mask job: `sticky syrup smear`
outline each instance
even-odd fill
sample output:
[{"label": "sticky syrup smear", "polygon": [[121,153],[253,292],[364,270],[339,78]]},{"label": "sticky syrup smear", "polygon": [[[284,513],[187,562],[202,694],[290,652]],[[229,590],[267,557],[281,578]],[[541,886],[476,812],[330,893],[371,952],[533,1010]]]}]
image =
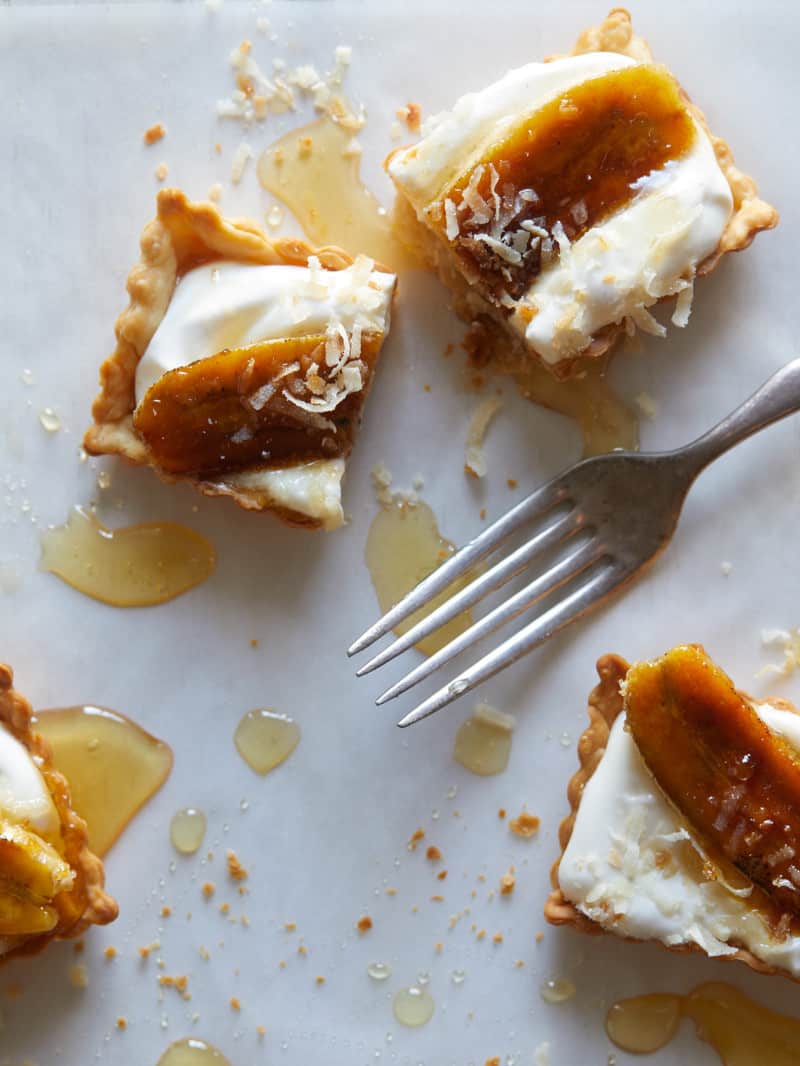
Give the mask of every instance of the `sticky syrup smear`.
[{"label": "sticky syrup smear", "polygon": [[571,418],[577,423],[582,433],[584,457],[602,454],[618,449],[637,450],[639,442],[639,429],[637,417],[624,403],[605,379],[605,360],[597,360],[590,364],[584,377],[559,381],[544,367],[536,365],[517,376],[517,383],[523,395],[533,402]]},{"label": "sticky syrup smear", "polygon": [[[440,534],[435,516],[429,506],[422,502],[410,503],[397,499],[380,510],[372,522],[366,542],[365,557],[381,610],[384,614],[420,581],[435,569],[455,551],[455,545]],[[426,655],[431,655],[472,626],[472,613],[466,610],[415,646]],[[416,612],[395,628],[395,633],[401,635],[468,584],[475,574],[467,574],[450,585],[425,608]]]},{"label": "sticky syrup smear", "polygon": [[258,709],[247,712],[240,721],[234,735],[235,746],[242,757],[252,769],[261,775],[265,775],[286,760],[298,745],[301,735],[300,727],[294,720],[287,716],[268,710]]},{"label": "sticky syrup smear", "polygon": [[122,715],[107,709],[91,706],[78,706],[38,712],[34,726],[53,747],[53,765],[68,779],[74,808],[88,823],[91,849],[101,856],[107,852],[136,813],[162,787],[173,765],[172,751],[168,746]]},{"label": "sticky syrup smear", "polygon": [[505,770],[509,760],[511,750],[514,721],[512,717],[484,704],[479,704],[470,718],[463,722],[457,731],[454,743],[453,758],[468,770],[477,775],[486,776],[497,774]]},{"label": "sticky syrup smear", "polygon": [[607,1014],[606,1027],[610,1039],[623,1050],[638,1054],[654,1052],[666,1046],[676,1034],[681,1018],[688,1017],[695,1022],[699,1037],[714,1048],[724,1066],[795,1066],[800,1060],[800,1021],[778,1014],[755,1002],[730,985],[716,982],[703,984],[685,996],[666,994],[645,995],[623,1000],[613,1005]]},{"label": "sticky syrup smear", "polygon": [[221,1052],[206,1041],[194,1038],[187,1038],[175,1042],[169,1046],[158,1061],[157,1066],[230,1066],[229,1062]]},{"label": "sticky syrup smear", "polygon": [[41,537],[41,566],[84,594],[107,604],[122,607],[152,606],[173,599],[207,579],[214,570],[216,559],[214,547],[205,537],[182,525],[170,522],[150,522],[112,530],[105,527],[90,513],[76,506],[71,512],[65,525],[46,530]]},{"label": "sticky syrup smear", "polygon": [[263,152],[257,163],[258,178],[262,186],[285,204],[295,215],[309,239],[317,245],[336,244],[353,253],[361,252],[396,271],[410,264],[407,254],[393,236],[389,215],[376,198],[363,184],[360,177],[360,153],[353,144],[355,135],[352,121],[344,123],[326,115],[314,122],[290,131]]}]

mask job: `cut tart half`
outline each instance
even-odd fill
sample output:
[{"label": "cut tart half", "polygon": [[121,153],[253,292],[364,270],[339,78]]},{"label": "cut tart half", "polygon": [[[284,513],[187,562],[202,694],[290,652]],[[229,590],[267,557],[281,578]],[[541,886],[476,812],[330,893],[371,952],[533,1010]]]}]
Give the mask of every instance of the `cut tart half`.
[{"label": "cut tart half", "polygon": [[677,296],[672,322],[682,327],[688,323],[695,278],[709,273],[725,253],[748,247],[757,232],[777,225],[777,211],[758,197],[755,182],[736,167],[727,143],[710,132],[705,118],[667,68],[656,63],[647,43],[633,32],[629,13],[619,8],[579,38],[571,54],[512,70],[496,83],[460,98],[452,109],[428,120],[418,144],[392,152],[385,165],[397,191],[396,226],[399,236],[436,271],[453,294],[456,311],[473,326],[469,347],[504,370],[520,373],[538,361],[559,378],[581,375],[588,359],[603,356],[625,332],[666,333],[650,310],[657,302]]},{"label": "cut tart half", "polygon": [[363,256],[355,258],[337,247],[315,249],[295,238],[269,239],[252,220],[226,220],[211,203],[191,203],[179,189],[164,189],[157,196],[157,215],[141,235],[141,258],[128,277],[130,304],[116,321],[117,347],[101,368],[101,391],[93,405],[94,422],[85,435],[84,446],[92,454],[117,454],[135,464],[148,465],[165,481],[189,480],[202,494],[228,496],[246,510],[270,510],[290,524],[329,529],[342,525],[341,482],[389,323],[396,278]]},{"label": "cut tart half", "polygon": [[609,933],[629,940],[656,941],[671,950],[742,961],[758,972],[782,974],[800,980],[800,713],[784,699],[758,701],[740,692],[699,646],[677,646],[659,660],[630,666],[616,655],[605,655],[596,664],[601,681],[589,696],[589,726],[579,741],[580,768],[567,786],[571,810],[560,826],[561,856],[552,869],[553,891],[544,908],[547,921],[590,933]]},{"label": "cut tart half", "polygon": [[117,918],[117,903],[104,892],[104,869],[101,860],[89,850],[86,822],[72,809],[68,781],[52,766],[50,746],[35,730],[30,704],[13,688],[13,673],[7,665],[0,663],[0,961],[41,950],[52,940],[76,937],[92,925],[104,925]]}]

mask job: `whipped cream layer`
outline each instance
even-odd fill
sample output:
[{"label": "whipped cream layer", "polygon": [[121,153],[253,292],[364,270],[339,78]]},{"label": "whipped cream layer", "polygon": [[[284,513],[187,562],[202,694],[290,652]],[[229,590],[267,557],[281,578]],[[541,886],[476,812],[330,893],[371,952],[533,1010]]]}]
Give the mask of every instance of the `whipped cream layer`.
[{"label": "whipped cream layer", "polygon": [[[694,837],[691,827],[658,788],[625,724],[624,713],[619,715],[611,730],[606,751],[584,789],[570,840],[558,868],[558,880],[562,893],[583,914],[616,935],[641,939],[656,939],[669,946],[695,943],[710,956],[732,955],[741,946],[764,962],[800,977],[800,935],[779,939],[749,899],[744,878],[738,878],[735,886],[701,877],[703,847]],[[754,710],[770,729],[800,753],[800,715],[766,704],[754,705]]]},{"label": "whipped cream layer", "polygon": [[[178,282],[166,312],[136,370],[136,403],[140,404],[148,389],[165,373],[230,348],[245,347],[259,342],[325,332],[332,322],[350,333],[357,324],[363,332],[388,333],[395,275],[374,270],[372,261],[360,256],[350,267],[338,271],[326,270],[312,257],[308,267],[285,265],[255,265],[224,261],[205,265],[188,272]],[[343,523],[340,486],[345,463],[338,459],[314,461],[285,468],[245,471],[214,479],[215,486],[245,490],[264,504],[295,511],[322,522],[325,528],[333,529]]]},{"label": "whipped cream layer", "polygon": [[27,749],[4,727],[0,725],[0,817],[13,824],[21,825],[34,831],[47,839],[52,839],[58,835],[60,827],[59,816],[41,773]]},{"label": "whipped cream layer", "polygon": [[[511,314],[506,325],[549,366],[578,356],[603,327],[627,321],[659,336],[665,331],[646,310],[662,297],[686,293],[672,321],[681,326],[687,323],[692,283],[697,266],[715,251],[734,205],[730,188],[718,165],[708,134],[694,120],[696,136],[688,153],[645,176],[633,186],[633,200],[588,231],[573,244],[555,234],[561,255],[542,270],[519,300],[503,300]],[[599,52],[520,67],[481,92],[462,97],[451,111],[435,116],[424,125],[421,143],[395,153],[388,162],[388,172],[425,225],[424,210],[443,196],[454,182],[472,169],[489,147],[548,101],[572,87],[615,70],[638,65],[625,55]]]}]

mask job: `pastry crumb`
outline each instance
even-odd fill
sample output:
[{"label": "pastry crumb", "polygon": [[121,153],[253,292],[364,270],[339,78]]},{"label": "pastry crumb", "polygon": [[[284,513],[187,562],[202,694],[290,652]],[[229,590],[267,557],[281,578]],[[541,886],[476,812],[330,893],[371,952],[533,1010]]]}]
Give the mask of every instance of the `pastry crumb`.
[{"label": "pastry crumb", "polygon": [[542,931],[538,931],[535,935],[534,939],[537,944],[542,942],[544,938],[544,934]]},{"label": "pastry crumb", "polygon": [[500,896],[510,896],[514,891],[516,881],[514,869],[512,866],[507,873],[500,878]]},{"label": "pastry crumb", "polygon": [[498,812],[498,816],[501,820],[506,818],[506,812],[505,808],[499,808],[497,814]]},{"label": "pastry crumb", "polygon": [[118,1016],[115,1023],[117,1029],[121,1031],[127,1029],[128,1024],[127,1020],[125,1016]]},{"label": "pastry crumb", "polygon": [[214,895],[215,891],[215,884],[209,881],[204,883],[203,884],[201,890],[203,895],[206,899],[210,899]]},{"label": "pastry crumb", "polygon": [[427,848],[426,857],[430,862],[439,862],[442,858],[442,854],[439,848],[434,845],[432,845]]},{"label": "pastry crumb", "polygon": [[237,1012],[241,1011],[241,1004],[239,999],[235,996],[230,998],[229,1002],[230,1008]]},{"label": "pastry crumb", "polygon": [[104,950],[104,957],[109,961],[113,959],[117,956],[117,949],[113,946],[107,946]]},{"label": "pastry crumb", "polygon": [[518,487],[518,483],[516,479],[512,478],[508,478],[506,482],[507,486],[510,490],[514,490]]},{"label": "pastry crumb", "polygon": [[524,839],[529,839],[538,833],[541,823],[540,818],[524,810],[515,818],[511,819],[508,823],[509,828],[512,833],[517,836]]},{"label": "pastry crumb", "polygon": [[431,901],[439,903],[440,902],[444,902],[444,897],[440,895],[435,895],[431,896]]},{"label": "pastry crumb", "polygon": [[409,102],[395,112],[397,117],[401,122],[404,122],[409,132],[415,134],[419,133],[421,124],[421,108],[419,104],[413,102]]},{"label": "pastry crumb", "polygon": [[166,163],[162,161],[156,168],[154,172],[155,176],[159,182],[165,181],[169,173],[169,169]]},{"label": "pastry crumb", "polygon": [[443,869],[437,873],[437,880],[443,881],[447,878],[448,874],[448,869]]},{"label": "pastry crumb", "polygon": [[284,930],[287,932],[295,932],[297,928],[296,922],[285,922],[284,925]]},{"label": "pastry crumb", "polygon": [[420,840],[422,840],[425,836],[425,830],[419,827],[412,835],[408,842],[407,847],[408,851],[415,851]]},{"label": "pastry crumb", "polygon": [[362,935],[371,930],[373,926],[373,922],[370,916],[364,915],[357,921],[356,926],[357,931]]},{"label": "pastry crumb", "polygon": [[317,975],[315,978],[315,983],[318,987],[325,983],[325,977],[321,975]]},{"label": "pastry crumb", "polygon": [[172,909],[169,905],[164,905],[161,909],[161,917],[166,918],[170,917],[172,914]]},{"label": "pastry crumb", "polygon": [[162,123],[158,122],[149,127],[145,132],[143,136],[144,143],[149,146],[154,144],[163,139],[166,135],[166,130]]},{"label": "pastry crumb", "polygon": [[222,194],[222,187],[221,183],[216,183],[209,188],[208,198],[211,202],[216,203],[220,201]]},{"label": "pastry crumb", "polygon": [[243,866],[234,852],[230,849],[226,855],[228,871],[229,875],[233,880],[240,881],[247,879],[248,875],[247,869]]},{"label": "pastry crumb", "polygon": [[89,979],[86,964],[78,963],[69,967],[68,974],[70,983],[74,988],[83,989],[87,988],[89,984]]},{"label": "pastry crumb", "polygon": [[256,1028],[256,1032],[259,1039],[263,1039],[266,1034],[266,1028],[262,1025],[258,1025]]},{"label": "pastry crumb", "polygon": [[500,1066],[501,1060],[499,1056],[494,1056],[494,1057],[487,1059],[484,1066]]}]

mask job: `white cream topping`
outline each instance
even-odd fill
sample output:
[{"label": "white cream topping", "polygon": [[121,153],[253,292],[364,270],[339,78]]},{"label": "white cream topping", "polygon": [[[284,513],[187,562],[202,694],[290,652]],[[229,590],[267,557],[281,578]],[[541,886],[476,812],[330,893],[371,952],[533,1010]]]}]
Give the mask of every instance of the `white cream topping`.
[{"label": "white cream topping", "polygon": [[344,518],[341,502],[341,483],[346,462],[342,459],[316,461],[280,469],[271,469],[240,472],[218,478],[216,484],[247,491],[256,497],[262,497],[263,503],[301,513],[322,522],[326,530],[334,530],[343,524]]},{"label": "white cream topping", "polygon": [[349,333],[358,322],[362,331],[388,332],[391,298],[396,280],[395,275],[374,271],[370,260],[360,257],[351,267],[339,271],[284,265],[257,265],[223,261],[191,270],[179,281],[166,312],[138,366],[136,378],[136,401],[139,405],[148,389],[166,372],[210,356],[226,348],[242,347],[265,341],[317,333],[324,334],[330,322],[341,324]]},{"label": "white cream topping", "polygon": [[[180,279],[164,317],[137,368],[135,401],[140,404],[146,392],[164,373],[229,348],[242,347],[265,341],[325,332],[333,325],[347,331],[388,333],[392,296],[396,275],[374,271],[372,261],[360,256],[351,267],[338,271],[325,270],[312,258],[308,267],[221,262],[196,268]],[[245,491],[266,504],[287,508],[321,521],[327,530],[342,525],[341,488],[344,460],[319,460],[285,468],[240,472],[215,479],[213,484]]]},{"label": "white cream topping", "polygon": [[[558,240],[561,254],[537,276],[519,301],[507,301],[513,312],[507,323],[543,361],[551,365],[578,355],[604,326],[625,322],[660,336],[666,331],[646,310],[663,296],[679,295],[674,323],[686,325],[695,267],[715,250],[733,207],[731,190],[718,165],[708,134],[696,123],[696,138],[689,152],[636,182],[634,199],[602,223],[592,227],[571,246],[565,238]],[[547,63],[534,63],[514,71],[480,93],[463,96],[452,111],[430,119],[422,142],[393,156],[387,170],[423,220],[423,211],[456,179],[469,171],[489,146],[521,119],[570,87],[613,70],[636,65],[629,57],[606,53],[591,53]]]},{"label": "white cream topping", "polygon": [[[707,881],[698,875],[698,856],[702,851],[687,823],[663,795],[646,767],[621,713],[613,725],[604,756],[585,786],[569,843],[559,866],[558,879],[562,894],[585,915],[617,935],[659,940],[668,945],[697,944],[710,956],[730,955],[741,945],[762,961],[800,976],[800,935],[778,939],[739,886],[728,886],[720,879]],[[765,724],[800,752],[800,715],[765,704],[753,707]]]},{"label": "white cream topping", "polygon": [[54,804],[41,773],[27,749],[4,727],[0,725],[0,815],[9,821],[29,828],[47,838],[52,837],[59,832],[60,821]]}]

